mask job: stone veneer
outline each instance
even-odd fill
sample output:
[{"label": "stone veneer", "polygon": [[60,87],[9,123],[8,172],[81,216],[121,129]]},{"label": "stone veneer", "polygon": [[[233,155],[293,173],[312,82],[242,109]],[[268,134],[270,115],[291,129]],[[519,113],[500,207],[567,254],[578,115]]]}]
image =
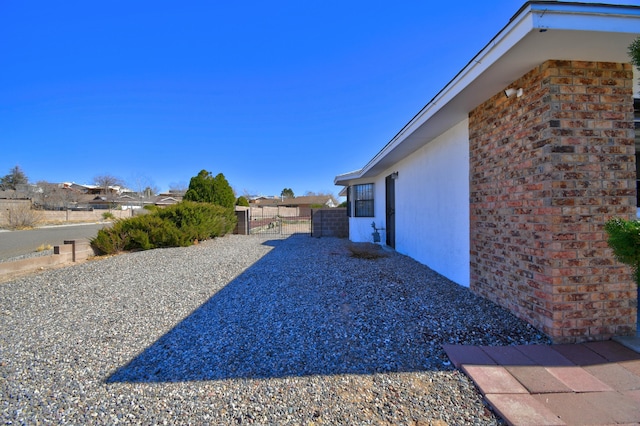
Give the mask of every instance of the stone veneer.
[{"label": "stone veneer", "polygon": [[609,339],[612,335],[632,335],[636,329],[637,292],[630,269],[615,261],[607,244],[603,224],[612,217],[635,218],[636,204],[632,71],[630,64],[548,60],[508,86],[523,89],[523,96],[508,98],[501,92],[472,111],[469,116],[470,150],[470,210],[471,290],[503,306],[541,330],[558,343]]}]

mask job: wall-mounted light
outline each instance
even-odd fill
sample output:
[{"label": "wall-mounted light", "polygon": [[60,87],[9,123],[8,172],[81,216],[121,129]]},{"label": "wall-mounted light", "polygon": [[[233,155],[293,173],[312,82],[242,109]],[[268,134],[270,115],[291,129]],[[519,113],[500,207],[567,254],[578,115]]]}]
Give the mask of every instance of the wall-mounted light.
[{"label": "wall-mounted light", "polygon": [[392,177],[390,178],[394,180],[398,179],[398,172],[393,172],[390,176]]},{"label": "wall-mounted light", "polygon": [[507,98],[510,98],[514,96],[515,95],[520,98],[523,94],[523,89],[521,88],[516,89],[514,88],[509,88],[505,90],[504,89],[504,93]]}]

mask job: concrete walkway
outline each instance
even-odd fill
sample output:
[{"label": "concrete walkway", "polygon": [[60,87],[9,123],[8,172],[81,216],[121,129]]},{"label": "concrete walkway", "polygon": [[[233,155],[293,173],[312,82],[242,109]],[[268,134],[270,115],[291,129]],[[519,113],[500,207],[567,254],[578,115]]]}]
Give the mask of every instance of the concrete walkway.
[{"label": "concrete walkway", "polygon": [[470,377],[493,408],[509,425],[587,425],[640,424],[640,354],[616,342],[607,341],[570,345],[528,345],[503,347],[444,345],[445,350],[454,365]]}]

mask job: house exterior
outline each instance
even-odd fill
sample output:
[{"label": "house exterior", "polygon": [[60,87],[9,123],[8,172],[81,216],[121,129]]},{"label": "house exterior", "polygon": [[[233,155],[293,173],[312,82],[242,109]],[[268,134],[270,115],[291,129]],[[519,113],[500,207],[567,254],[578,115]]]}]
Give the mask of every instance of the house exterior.
[{"label": "house exterior", "polygon": [[634,94],[638,97],[638,74],[629,63],[627,48],[640,32],[640,7],[575,2],[533,1],[525,3],[501,31],[414,117],[362,169],[337,176],[334,183],[347,189],[350,240],[371,242],[374,225],[381,234],[381,243],[412,257],[455,282],[503,306],[541,330],[558,343],[608,339],[613,336],[635,334],[637,314],[637,292],[630,270],[614,260],[602,225],[611,217],[636,218],[636,154],[634,126]]}]

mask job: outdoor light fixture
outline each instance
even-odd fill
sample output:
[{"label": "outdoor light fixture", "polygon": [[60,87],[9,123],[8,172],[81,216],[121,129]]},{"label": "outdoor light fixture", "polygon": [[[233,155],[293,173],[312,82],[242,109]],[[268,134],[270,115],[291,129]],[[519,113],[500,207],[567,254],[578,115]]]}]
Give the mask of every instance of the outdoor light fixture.
[{"label": "outdoor light fixture", "polygon": [[520,98],[523,94],[523,89],[521,88],[516,89],[514,88],[509,88],[505,90],[504,89],[504,93],[507,98],[510,98],[515,95]]},{"label": "outdoor light fixture", "polygon": [[393,172],[390,176],[392,177],[390,178],[394,180],[398,179],[398,172]]}]

